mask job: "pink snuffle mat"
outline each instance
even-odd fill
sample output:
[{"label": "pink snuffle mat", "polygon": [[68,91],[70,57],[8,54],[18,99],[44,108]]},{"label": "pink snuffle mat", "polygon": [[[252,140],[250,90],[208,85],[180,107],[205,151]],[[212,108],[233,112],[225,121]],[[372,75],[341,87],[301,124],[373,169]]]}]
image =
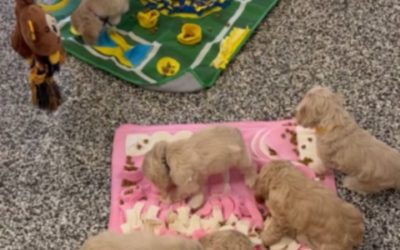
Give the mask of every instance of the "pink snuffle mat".
[{"label": "pink snuffle mat", "polygon": [[[179,234],[196,239],[208,233],[220,230],[235,229],[249,236],[256,247],[260,245],[261,241],[258,233],[263,226],[267,215],[267,209],[262,205],[256,203],[252,191],[244,184],[243,177],[234,167],[228,174],[209,177],[205,195],[206,200],[203,206],[196,211],[192,211],[188,205],[183,202],[172,204],[165,204],[159,200],[158,191],[143,175],[141,168],[144,154],[149,151],[156,142],[165,140],[170,141],[188,138],[199,129],[216,124],[190,124],[188,125],[176,125],[154,126],[124,125],[117,129],[114,139],[112,162],[111,212],[109,222],[109,229],[117,232],[126,233],[136,230],[151,230],[158,235],[173,234]],[[240,129],[256,167],[260,168],[268,162],[275,159],[283,159],[292,161],[297,168],[312,179],[316,179],[312,170],[313,164],[320,164],[315,149],[315,135],[314,131],[295,126],[294,122],[290,120],[285,121],[224,123],[223,125],[236,127]],[[275,250],[286,249],[291,249],[295,250],[306,249],[292,240],[284,238],[281,242],[270,248]],[[336,191],[335,183],[332,175],[320,181],[331,190]]]}]

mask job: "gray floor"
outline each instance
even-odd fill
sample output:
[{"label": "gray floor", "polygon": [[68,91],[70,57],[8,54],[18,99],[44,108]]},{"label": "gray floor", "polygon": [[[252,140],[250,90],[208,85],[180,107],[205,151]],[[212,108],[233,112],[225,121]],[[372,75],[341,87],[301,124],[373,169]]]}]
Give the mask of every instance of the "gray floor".
[{"label": "gray floor", "polygon": [[[398,148],[400,143],[400,0],[282,0],[269,16],[244,50],[219,80],[216,86],[210,90],[194,94],[164,94],[146,91],[127,85],[111,76],[107,75],[71,58],[63,68],[60,79],[65,102],[57,112],[49,114],[32,107],[26,80],[27,65],[12,52],[9,43],[9,35],[14,25],[13,0],[3,0],[0,4],[0,174],[0,249],[77,249],[88,233],[94,233],[106,227],[109,208],[110,157],[113,134],[116,127],[124,123],[154,124],[246,120],[272,120],[290,117],[293,108],[307,89],[316,84],[325,84],[344,94],[347,99],[347,105],[361,125],[386,142]],[[338,180],[340,196],[356,204],[365,214],[367,230],[362,249],[400,249],[400,192],[389,191],[373,196],[363,197],[342,189],[340,176]]]}]

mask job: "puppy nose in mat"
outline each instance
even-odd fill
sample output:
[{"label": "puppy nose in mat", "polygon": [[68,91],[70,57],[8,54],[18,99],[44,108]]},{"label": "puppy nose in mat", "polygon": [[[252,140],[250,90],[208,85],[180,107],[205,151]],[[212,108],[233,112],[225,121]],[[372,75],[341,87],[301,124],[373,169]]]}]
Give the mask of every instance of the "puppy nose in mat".
[{"label": "puppy nose in mat", "polygon": [[[199,124],[193,125],[144,126],[124,125],[117,130],[114,140],[114,147],[112,161],[112,197],[109,229],[116,232],[127,233],[143,230],[151,231],[158,235],[180,235],[198,240],[207,234],[219,231],[233,229],[247,235],[255,247],[259,248],[262,244],[260,233],[264,227],[264,222],[268,224],[269,211],[263,204],[257,203],[251,186],[255,184],[251,178],[252,172],[240,166],[222,166],[230,163],[240,165],[245,157],[238,157],[242,152],[241,141],[244,143],[245,155],[250,156],[249,163],[255,174],[267,163],[279,159],[289,161],[309,178],[321,183],[329,189],[336,191],[333,175],[328,175],[322,180],[318,180],[312,171],[313,163],[318,163],[312,137],[312,131],[296,127],[292,120],[273,122],[245,122],[210,125]],[[183,171],[186,158],[197,160],[204,169],[198,168],[199,173],[190,175],[195,179],[185,180],[194,185],[201,185],[200,191],[186,190],[188,194],[176,199],[165,194],[179,190],[180,183],[171,184],[155,178],[167,174],[173,177],[181,174],[176,168],[177,163]],[[217,145],[214,139],[193,143],[200,134],[219,127],[240,132],[242,140],[236,140],[234,135],[230,137],[226,146]],[[307,249],[291,239],[285,238],[280,242],[270,247],[272,249]],[[220,161],[219,156],[209,155],[207,149],[216,146],[230,161]],[[180,159],[171,148],[183,144],[192,150],[181,151],[185,158]],[[149,174],[141,170],[144,165],[150,165],[157,171],[155,175],[148,179]],[[160,143],[165,143],[164,148],[156,149]],[[220,132],[215,135],[216,139],[224,135]],[[220,165],[211,167],[213,162]],[[202,154],[198,160],[197,154]],[[168,191],[164,192],[163,187]]]}]

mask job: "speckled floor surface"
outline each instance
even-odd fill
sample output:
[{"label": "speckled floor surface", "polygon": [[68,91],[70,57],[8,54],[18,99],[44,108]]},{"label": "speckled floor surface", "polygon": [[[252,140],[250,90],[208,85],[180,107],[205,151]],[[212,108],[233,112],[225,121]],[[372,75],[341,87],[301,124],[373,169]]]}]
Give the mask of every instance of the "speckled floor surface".
[{"label": "speckled floor surface", "polygon": [[[245,49],[219,80],[217,86],[207,91],[194,94],[166,94],[150,92],[127,85],[70,57],[60,76],[65,102],[57,112],[50,114],[31,107],[26,79],[27,67],[9,47],[9,35],[14,24],[12,0],[2,0],[0,6],[0,249],[33,249],[77,249],[88,234],[96,232],[106,227],[109,208],[110,155],[114,128],[124,123],[154,124],[246,120],[272,120],[290,117],[293,108],[306,90],[315,84],[325,84],[343,93],[347,99],[347,105],[361,125],[388,143],[400,149],[400,0],[282,0],[265,21]],[[339,176],[339,192],[341,197],[356,204],[365,214],[367,230],[364,243],[360,249],[369,250],[381,249],[390,250],[400,249],[400,192],[388,191],[378,195],[363,197],[342,189]]]}]

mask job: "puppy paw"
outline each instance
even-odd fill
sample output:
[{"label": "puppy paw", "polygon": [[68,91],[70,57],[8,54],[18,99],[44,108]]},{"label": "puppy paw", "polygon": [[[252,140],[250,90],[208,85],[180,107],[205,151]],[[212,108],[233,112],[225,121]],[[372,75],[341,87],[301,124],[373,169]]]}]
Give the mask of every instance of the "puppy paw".
[{"label": "puppy paw", "polygon": [[261,237],[262,241],[265,246],[269,246],[268,247],[273,245],[279,241],[279,238],[277,239],[276,235],[265,233],[267,232],[263,232],[261,235]]},{"label": "puppy paw", "polygon": [[344,187],[348,189],[361,194],[366,195],[367,193],[363,184],[359,182],[356,178],[352,177],[345,177],[343,183]]},{"label": "puppy paw", "polygon": [[328,172],[328,169],[326,168],[321,164],[322,165],[317,165],[312,168],[316,176],[320,178],[326,176]]},{"label": "puppy paw", "polygon": [[200,193],[202,194],[198,194],[190,198],[188,203],[189,207],[193,209],[194,210],[198,209],[199,208],[203,205],[204,201],[204,194]]},{"label": "puppy paw", "polygon": [[118,25],[121,21],[121,16],[114,16],[109,18],[109,23],[114,26]]}]

